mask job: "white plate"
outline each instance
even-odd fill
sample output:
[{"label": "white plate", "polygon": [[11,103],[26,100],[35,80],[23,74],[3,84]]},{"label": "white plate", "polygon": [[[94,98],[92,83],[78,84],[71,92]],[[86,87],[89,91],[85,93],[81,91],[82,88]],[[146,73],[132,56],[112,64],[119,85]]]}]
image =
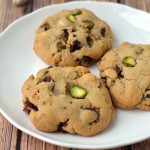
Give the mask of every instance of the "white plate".
[{"label": "white plate", "polygon": [[[150,112],[146,111],[136,110],[121,110],[117,109],[116,116],[114,120],[111,124],[106,130],[99,134],[95,136],[91,137],[84,137],[76,135],[57,133],[46,133],[38,131],[33,127],[28,117],[22,110],[22,100],[21,87],[24,81],[30,74],[35,73],[40,69],[47,66],[47,65],[40,60],[32,50],[33,43],[35,30],[44,18],[60,10],[64,9],[68,9],[84,7],[93,11],[96,15],[105,20],[111,27],[115,36],[115,40],[114,46],[124,41],[127,41],[135,43],[150,43],[150,15],[144,12],[122,5],[113,3],[97,2],[91,2],[87,1],[85,2],[74,2],[56,5],[52,5],[38,10],[26,16],[19,19],[10,25],[0,36],[0,110],[5,117],[15,126],[21,130],[35,137],[50,143],[66,147],[83,148],[89,149],[90,148],[110,148],[117,147],[129,144],[140,141],[146,139],[150,137]],[[91,71],[98,76],[98,72],[95,66],[90,67]]]}]

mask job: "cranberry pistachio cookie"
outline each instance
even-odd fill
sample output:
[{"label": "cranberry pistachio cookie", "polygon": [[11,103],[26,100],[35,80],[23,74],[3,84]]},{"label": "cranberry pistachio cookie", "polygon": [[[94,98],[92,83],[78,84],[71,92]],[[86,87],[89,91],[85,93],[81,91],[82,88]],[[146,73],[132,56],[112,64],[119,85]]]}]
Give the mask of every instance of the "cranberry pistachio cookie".
[{"label": "cranberry pistachio cookie", "polygon": [[145,110],[150,110],[150,45],[146,45],[138,44],[140,45],[133,44],[126,42],[125,42],[118,46],[118,47],[114,48],[105,54],[98,63],[98,69],[99,67],[101,77],[104,79],[112,97],[114,104],[119,107],[122,108],[128,109],[133,108],[139,108]]},{"label": "cranberry pistachio cookie", "polygon": [[77,65],[87,66],[92,63],[96,61],[107,51],[112,48],[113,36],[110,28],[106,22],[100,19],[94,14],[90,11],[86,9],[76,9],[72,10],[63,10],[57,13],[50,16],[43,21],[36,31],[35,39],[33,48],[36,54],[44,61],[48,64],[58,66],[79,66]]},{"label": "cranberry pistachio cookie", "polygon": [[100,132],[107,127],[110,123],[114,115],[114,110],[109,93],[102,80],[91,74],[87,68],[80,66],[76,67],[51,67],[40,70],[35,77],[32,75],[25,81],[22,88],[23,98],[24,111],[28,114],[34,126],[38,129],[42,131],[48,132],[52,132],[59,131],[72,133],[81,135],[86,136],[91,136],[96,134]]}]

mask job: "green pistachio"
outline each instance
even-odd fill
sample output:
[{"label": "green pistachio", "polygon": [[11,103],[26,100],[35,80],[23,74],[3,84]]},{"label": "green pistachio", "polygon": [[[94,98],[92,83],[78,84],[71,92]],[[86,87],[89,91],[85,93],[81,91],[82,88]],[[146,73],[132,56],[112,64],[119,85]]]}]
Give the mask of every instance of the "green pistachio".
[{"label": "green pistachio", "polygon": [[86,90],[85,90],[82,88],[78,86],[71,86],[70,89],[71,96],[78,99],[82,99],[85,98],[85,97],[87,94]]}]

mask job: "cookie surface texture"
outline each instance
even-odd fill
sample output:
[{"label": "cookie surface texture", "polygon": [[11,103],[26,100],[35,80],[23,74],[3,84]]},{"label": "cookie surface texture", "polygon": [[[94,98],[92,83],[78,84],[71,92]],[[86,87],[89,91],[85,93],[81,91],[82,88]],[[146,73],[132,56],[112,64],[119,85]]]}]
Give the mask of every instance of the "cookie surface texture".
[{"label": "cookie surface texture", "polygon": [[87,66],[96,61],[107,51],[112,47],[113,40],[113,36],[110,28],[105,21],[101,20],[90,11],[83,8],[84,9],[64,10],[50,16],[41,23],[40,27],[36,31],[35,39],[33,48],[36,54],[45,62],[50,65],[63,66],[79,66],[77,65]]},{"label": "cookie surface texture", "polygon": [[127,109],[138,108],[145,110],[150,110],[150,45],[135,44],[127,43],[129,42],[124,42],[117,47],[111,50],[105,54],[97,64],[100,71],[100,75],[105,81],[112,97],[114,104],[119,107]]},{"label": "cookie surface texture", "polygon": [[31,121],[36,128],[42,131],[49,132],[61,131],[86,136],[91,136],[96,134],[100,132],[107,127],[110,123],[114,115],[114,110],[109,93],[103,81],[92,74],[90,72],[87,68],[80,66],[76,67],[60,67],[46,68],[39,71],[35,77],[32,75],[25,81],[22,87],[23,99],[24,111],[29,114]]}]

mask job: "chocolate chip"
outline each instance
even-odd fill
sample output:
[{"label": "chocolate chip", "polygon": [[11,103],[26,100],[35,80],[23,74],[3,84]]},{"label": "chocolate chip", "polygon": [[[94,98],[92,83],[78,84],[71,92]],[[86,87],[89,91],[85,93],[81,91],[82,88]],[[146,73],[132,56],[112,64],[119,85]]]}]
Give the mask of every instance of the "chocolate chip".
[{"label": "chocolate chip", "polygon": [[93,43],[94,43],[92,38],[89,36],[86,38],[87,44],[90,46],[88,47],[92,47]]},{"label": "chocolate chip", "polygon": [[85,110],[89,110],[93,111],[97,113],[97,117],[95,121],[90,123],[90,124],[95,123],[99,120],[100,115],[99,112],[99,108],[91,107],[87,108],[85,108]]},{"label": "chocolate chip", "polygon": [[59,126],[58,124],[58,129],[56,129],[60,132],[66,133],[66,131],[62,128],[65,127],[69,124],[68,123],[69,119],[68,119],[64,122],[60,122]]},{"label": "chocolate chip", "polygon": [[104,38],[105,36],[106,30],[107,29],[103,28],[101,30],[101,34]]},{"label": "chocolate chip", "polygon": [[144,97],[146,98],[150,98],[150,94],[148,94]]},{"label": "chocolate chip", "polygon": [[50,28],[49,24],[46,23],[40,27],[43,28],[44,28],[45,31],[49,30]]},{"label": "chocolate chip", "polygon": [[118,66],[116,66],[116,71],[119,77],[124,77],[122,74],[122,68]]},{"label": "chocolate chip", "polygon": [[25,111],[27,107],[28,109],[28,107],[34,109],[32,110],[38,111],[37,105],[36,107],[33,103],[32,103],[28,101],[26,101],[25,105],[25,109],[24,107]]},{"label": "chocolate chip", "polygon": [[107,77],[101,77],[101,78],[106,84],[107,80]]},{"label": "chocolate chip", "polygon": [[73,52],[80,49],[82,46],[80,41],[76,40],[74,41],[73,41],[72,45],[70,47],[70,52]]},{"label": "chocolate chip", "polygon": [[44,82],[50,82],[52,80],[50,76],[47,76],[43,78],[41,82],[43,81]]},{"label": "chocolate chip", "polygon": [[78,59],[76,60],[79,65],[87,65],[93,61],[93,59],[88,56],[84,56],[80,59]]}]

